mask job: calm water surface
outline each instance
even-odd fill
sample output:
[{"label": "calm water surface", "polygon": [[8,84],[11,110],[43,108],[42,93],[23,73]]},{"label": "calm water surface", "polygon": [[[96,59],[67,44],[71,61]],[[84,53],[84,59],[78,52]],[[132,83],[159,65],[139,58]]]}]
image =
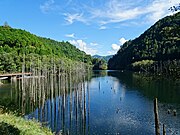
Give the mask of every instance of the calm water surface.
[{"label": "calm water surface", "polygon": [[[46,99],[41,106],[34,108],[33,112],[29,112],[25,117],[30,119],[34,118],[38,120],[47,126],[51,128],[53,132],[66,134],[79,135],[83,134],[102,135],[106,134],[113,135],[150,135],[154,134],[154,124],[153,101],[154,97],[157,97],[159,101],[158,103],[159,109],[160,125],[161,131],[163,122],[166,126],[167,134],[180,134],[180,83],[175,81],[163,79],[148,78],[141,75],[136,74],[127,72],[111,71],[96,71],[93,75],[90,80],[77,86],[79,87],[74,87],[68,92],[58,95],[53,98]],[[0,95],[6,95],[5,88],[7,92],[9,87],[8,85],[6,86],[0,87]],[[167,109],[171,110],[175,109],[177,112],[177,116],[173,116],[173,113],[167,114]]]}]

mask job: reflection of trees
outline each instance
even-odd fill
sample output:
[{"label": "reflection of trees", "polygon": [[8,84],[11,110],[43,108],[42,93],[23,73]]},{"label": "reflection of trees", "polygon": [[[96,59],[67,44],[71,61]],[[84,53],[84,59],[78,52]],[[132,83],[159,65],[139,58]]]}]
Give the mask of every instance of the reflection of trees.
[{"label": "reflection of trees", "polygon": [[180,103],[179,97],[178,96],[179,86],[179,82],[169,79],[158,76],[153,76],[142,74],[130,72],[122,72],[118,71],[116,72],[108,72],[108,75],[118,78],[121,84],[122,84],[129,88],[129,90],[134,89],[139,91],[145,95],[145,96],[150,98],[151,99],[155,98],[153,97],[158,97],[159,101],[163,102],[176,103]]},{"label": "reflection of trees", "polygon": [[101,76],[102,77],[107,76],[108,72],[107,70],[93,70],[93,73],[94,77],[98,77]]},{"label": "reflection of trees", "polygon": [[23,76],[20,81],[13,82],[12,96],[12,100],[17,104],[23,114],[27,114],[33,111],[28,117],[37,119],[46,125],[51,126],[53,131],[60,131],[64,133],[77,132],[77,134],[85,134],[88,132],[88,128],[86,128],[86,125],[89,121],[89,115],[90,113],[86,111],[89,110],[89,100],[90,102],[88,84],[86,81],[91,77],[87,74],[85,75],[85,70],[82,64],[80,67],[73,65],[69,65],[69,67],[74,66],[78,69],[74,69],[71,68],[64,70],[63,65],[58,65],[52,64],[51,68],[44,65],[43,69],[39,68],[32,68],[33,75],[29,77]]}]

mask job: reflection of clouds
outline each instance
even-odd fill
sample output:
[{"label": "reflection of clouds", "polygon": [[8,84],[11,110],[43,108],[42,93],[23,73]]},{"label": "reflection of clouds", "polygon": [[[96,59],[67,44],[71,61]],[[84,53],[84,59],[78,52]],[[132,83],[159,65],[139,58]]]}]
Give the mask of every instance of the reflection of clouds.
[{"label": "reflection of clouds", "polygon": [[[121,99],[124,99],[125,96],[125,93],[126,93],[126,86],[120,83],[119,80],[115,78],[113,79],[113,89],[116,93],[117,91],[120,92],[120,97]],[[119,90],[119,91],[118,90]]]},{"label": "reflection of clouds", "polygon": [[99,78],[93,78],[87,83],[89,84],[87,84],[90,92],[90,96],[93,97],[95,97],[93,96],[99,93],[99,80],[100,82]]},{"label": "reflection of clouds", "polygon": [[101,81],[97,78],[95,78],[91,79],[91,81],[89,83],[90,89],[97,89],[98,87],[99,81]]},{"label": "reflection of clouds", "polygon": [[126,87],[122,85],[121,88],[121,98],[124,99],[126,90]]},{"label": "reflection of clouds", "polygon": [[118,80],[114,80],[113,83],[113,87],[115,91],[116,89],[116,92],[119,88],[119,84]]}]

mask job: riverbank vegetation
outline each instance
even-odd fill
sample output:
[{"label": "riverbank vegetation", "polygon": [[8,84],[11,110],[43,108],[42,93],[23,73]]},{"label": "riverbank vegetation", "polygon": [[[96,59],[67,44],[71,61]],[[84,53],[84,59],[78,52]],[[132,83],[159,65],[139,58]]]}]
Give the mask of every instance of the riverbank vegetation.
[{"label": "riverbank vegetation", "polygon": [[5,113],[5,114],[0,113],[0,134],[3,135],[36,135],[34,134],[39,135],[37,134],[46,135],[53,135],[53,133],[47,128],[41,126],[41,124],[34,120],[35,121],[30,120],[26,120],[20,117],[14,116],[13,114],[9,114]]},{"label": "riverbank vegetation", "polygon": [[97,58],[94,58],[93,63],[93,70],[107,70],[107,62],[105,60]]},{"label": "riverbank vegetation", "polygon": [[180,20],[180,12],[170,16],[168,16],[162,19],[157,22],[136,39],[127,41],[113,57],[109,60],[108,64],[108,68],[110,69],[121,70],[128,69],[137,71],[148,72],[159,74],[165,74],[169,75],[173,74],[177,76],[178,77],[180,77],[180,28],[179,24]]}]

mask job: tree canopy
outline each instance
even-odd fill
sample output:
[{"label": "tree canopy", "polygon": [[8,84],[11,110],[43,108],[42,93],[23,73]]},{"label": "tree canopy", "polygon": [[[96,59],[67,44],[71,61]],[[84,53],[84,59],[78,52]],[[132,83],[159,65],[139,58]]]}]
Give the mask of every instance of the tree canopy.
[{"label": "tree canopy", "polygon": [[162,19],[157,22],[136,39],[128,41],[125,43],[123,45],[116,55],[113,56],[108,62],[108,68],[110,69],[114,69],[118,70],[130,68],[134,65],[138,65],[137,62],[141,61],[144,63],[143,59],[144,60],[151,60],[159,62],[160,61],[165,61],[180,60],[180,12],[170,16],[168,16]]},{"label": "tree canopy", "polygon": [[40,37],[30,33],[24,30],[11,28],[9,25],[3,25],[5,26],[0,26],[0,71],[8,72],[21,71],[21,67],[24,58],[27,62],[33,60],[37,60],[37,59],[51,62],[51,58],[56,59],[60,59],[66,61],[76,61],[91,64],[93,59],[90,55],[85,54],[85,52],[79,50],[79,49],[72,45],[68,42],[64,42],[64,41],[60,42],[47,38]]}]

